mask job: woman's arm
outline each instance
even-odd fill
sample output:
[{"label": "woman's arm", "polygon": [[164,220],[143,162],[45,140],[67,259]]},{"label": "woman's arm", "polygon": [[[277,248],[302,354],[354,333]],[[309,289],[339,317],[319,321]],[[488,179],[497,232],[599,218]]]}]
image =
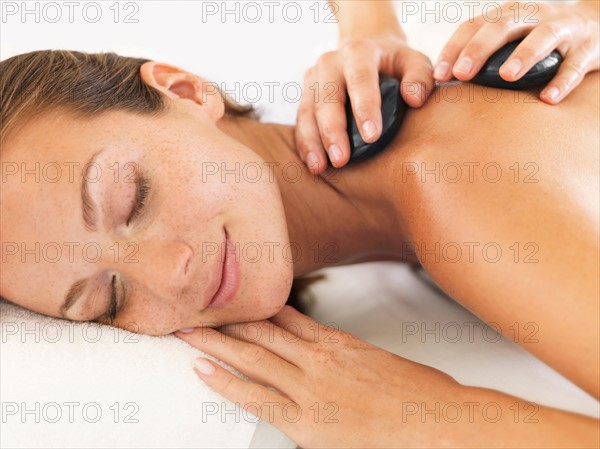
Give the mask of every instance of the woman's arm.
[{"label": "woman's arm", "polygon": [[[598,419],[539,405],[492,389],[472,387],[463,387],[463,398],[459,408],[453,404],[440,404],[440,416],[447,421],[454,421],[453,408],[470,415],[461,421],[460,429],[456,429],[451,447],[491,448],[496,447],[533,448],[591,448],[598,447],[600,433]],[[446,406],[446,412],[442,413],[444,405]],[[430,410],[435,408],[430,406]]]},{"label": "woman's arm", "polygon": [[596,21],[600,21],[600,0],[581,0],[577,3],[577,7],[581,9],[585,14],[592,14],[592,16]]},{"label": "woman's arm", "polygon": [[302,448],[321,447],[517,447],[522,448],[595,447],[598,440],[598,421],[588,417],[537,405],[497,391],[460,385],[449,376],[433,368],[410,361],[364,342],[349,334],[321,325],[287,305],[270,320],[222,326],[219,330],[198,327],[191,333],[175,333],[179,337],[195,347],[224,361],[250,377],[253,381],[245,382],[221,366],[202,358],[195,371],[215,391],[258,417],[275,425]]},{"label": "woman's arm", "polygon": [[369,38],[389,32],[390,34],[407,39],[396,17],[393,3],[389,1],[376,1],[336,0],[328,0],[331,9],[338,19],[339,37],[340,44],[343,44],[352,39],[363,38]]}]

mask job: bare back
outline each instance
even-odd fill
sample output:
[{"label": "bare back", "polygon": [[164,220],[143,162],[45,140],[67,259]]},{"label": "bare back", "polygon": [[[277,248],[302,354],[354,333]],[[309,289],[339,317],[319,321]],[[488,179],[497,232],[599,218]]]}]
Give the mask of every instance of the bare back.
[{"label": "bare back", "polygon": [[421,262],[438,284],[456,299],[483,319],[498,323],[504,328],[514,325],[536,327],[537,337],[534,342],[520,341],[522,345],[597,397],[599,390],[599,264],[599,152],[600,144],[599,71],[589,75],[572,94],[556,107],[538,101],[536,93],[504,91],[461,83],[441,85],[423,108],[410,111],[389,151],[366,164],[394,164],[398,195],[403,205],[403,231],[415,247]]}]

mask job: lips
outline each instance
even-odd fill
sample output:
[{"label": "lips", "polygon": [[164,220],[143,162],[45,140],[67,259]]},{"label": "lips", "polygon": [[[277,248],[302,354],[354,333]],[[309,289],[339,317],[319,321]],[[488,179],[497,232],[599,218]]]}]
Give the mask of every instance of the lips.
[{"label": "lips", "polygon": [[240,279],[240,265],[235,250],[235,244],[225,228],[225,241],[223,255],[221,261],[219,283],[216,291],[207,307],[208,308],[219,309],[224,307],[232,301],[239,287]]}]

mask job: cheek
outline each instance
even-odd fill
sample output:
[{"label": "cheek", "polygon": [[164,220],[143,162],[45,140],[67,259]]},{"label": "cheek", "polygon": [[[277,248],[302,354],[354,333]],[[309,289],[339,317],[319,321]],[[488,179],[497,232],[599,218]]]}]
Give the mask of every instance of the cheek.
[{"label": "cheek", "polygon": [[279,188],[276,180],[265,161],[248,148],[229,138],[223,138],[210,145],[197,143],[179,144],[176,151],[162,151],[159,178],[166,188],[162,189],[161,214],[168,212],[167,219],[177,221],[178,225],[189,228],[196,233],[209,228],[213,234],[217,225],[227,224],[239,226],[238,231],[243,231],[239,238],[259,242],[274,241],[282,246],[287,244],[287,227]]},{"label": "cheek", "polygon": [[162,189],[161,214],[166,233],[174,238],[175,234],[189,242],[199,245],[207,239],[220,235],[221,227],[225,226],[232,237],[238,245],[237,252],[242,274],[242,280],[235,300],[227,309],[223,309],[223,318],[230,322],[263,319],[274,315],[282,308],[288,297],[293,278],[293,260],[297,253],[296,245],[289,241],[284,209],[278,184],[265,161],[252,151],[236,142],[225,139],[219,148],[196,150],[207,146],[177,145],[178,151],[163,151],[159,180],[169,189]]},{"label": "cheek", "polygon": [[282,308],[288,298],[293,278],[293,261],[298,255],[298,245],[289,241],[287,225],[280,189],[273,172],[275,168],[266,164],[264,160],[250,150],[230,153],[218,167],[218,172],[208,179],[209,188],[214,188],[216,197],[219,198],[223,219],[232,235],[238,243],[237,253],[244,273],[240,291],[235,306],[240,308],[240,321],[264,319],[274,315]]},{"label": "cheek", "polygon": [[189,322],[189,311],[181,309],[171,302],[167,301],[151,296],[146,296],[140,297],[138,293],[135,293],[136,296],[132,297],[130,302],[119,315],[114,326],[127,330],[131,332],[149,335],[166,335],[181,327],[182,323]]},{"label": "cheek", "polygon": [[236,300],[243,312],[241,317],[243,321],[264,319],[273,316],[282,308],[288,298],[293,278],[293,260],[298,254],[293,241],[289,241],[283,208],[278,192],[271,184],[271,189],[264,189],[260,195],[256,185],[252,190],[256,194],[251,201],[240,202],[233,216],[232,235],[237,234],[239,243],[238,251],[241,267],[244,272],[241,295]]}]

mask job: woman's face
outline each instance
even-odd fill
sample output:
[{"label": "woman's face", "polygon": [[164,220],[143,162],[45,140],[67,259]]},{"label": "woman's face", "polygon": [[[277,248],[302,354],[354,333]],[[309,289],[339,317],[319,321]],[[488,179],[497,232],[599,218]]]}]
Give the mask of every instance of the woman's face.
[{"label": "woman's face", "polygon": [[[263,160],[254,152],[222,132],[215,124],[223,113],[221,99],[212,98],[203,103],[171,94],[172,109],[158,117],[142,116],[127,112],[107,112],[90,119],[52,112],[42,114],[14,132],[2,149],[2,184],[1,207],[2,258],[1,283],[2,295],[21,306],[48,315],[75,320],[95,320],[108,324],[113,298],[119,305],[113,325],[142,333],[161,336],[185,327],[210,326],[268,318],[282,308],[288,296],[294,271],[282,248],[289,243],[283,207],[277,183],[265,176],[255,179],[252,167],[263,166]],[[225,259],[226,238],[235,245],[233,254],[239,268],[239,283],[228,304],[208,306],[219,286]],[[67,292],[73,293],[70,307],[63,311]],[[157,82],[167,87],[167,75]]]}]

